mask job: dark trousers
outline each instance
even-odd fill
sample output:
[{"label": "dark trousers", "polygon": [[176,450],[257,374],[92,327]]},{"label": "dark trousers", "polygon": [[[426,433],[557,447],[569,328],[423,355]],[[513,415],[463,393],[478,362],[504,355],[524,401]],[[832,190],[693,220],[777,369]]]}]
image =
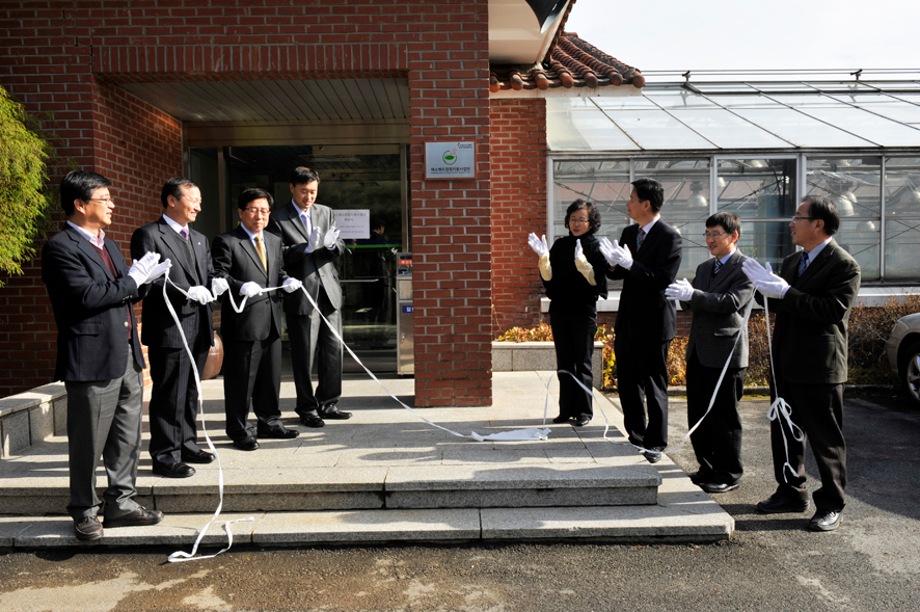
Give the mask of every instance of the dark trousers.
[{"label": "dark trousers", "polygon": [[649,449],[663,449],[667,447],[668,411],[667,384],[668,386],[667,357],[670,341],[645,342],[623,339],[618,333],[614,341],[614,346],[617,368],[618,391],[624,415],[624,423],[630,443]]},{"label": "dark trousers", "polygon": [[246,439],[248,435],[247,420],[251,405],[261,427],[275,427],[279,425],[280,414],[281,340],[274,332],[269,339],[253,341],[224,340],[225,356],[223,366],[223,380],[226,422],[226,434],[234,441]]},{"label": "dark trousers", "polygon": [[701,480],[710,483],[734,484],[741,478],[743,471],[741,456],[742,446],[742,428],[738,407],[743,391],[746,368],[728,368],[708,414],[706,414],[722,370],[701,365],[695,352],[687,359],[687,401],[688,427],[692,428],[703,418],[701,425],[691,434],[691,441],[700,469]]},{"label": "dark trousers", "polygon": [[[785,422],[778,419],[771,422],[771,439],[775,477],[779,485],[778,494],[794,499],[807,500],[805,468],[805,447],[810,442],[822,485],[813,495],[816,507],[820,511],[841,511],[845,505],[844,490],[847,482],[845,445],[842,429],[843,384],[794,384],[779,380],[776,391],[791,408],[791,419],[804,432],[806,439],[800,442],[793,438]],[[788,461],[792,469],[784,468],[788,446]]]},{"label": "dark trousers", "polygon": [[[343,347],[330,328],[320,317],[320,313],[314,309],[309,315],[287,315],[287,321],[296,394],[296,411],[298,415],[315,414],[318,408],[334,405],[342,395]],[[318,304],[323,314],[341,337],[342,331],[341,313],[332,306],[325,294],[321,292]],[[315,392],[311,374],[315,362],[318,380]]]},{"label": "dark trousers", "polygon": [[125,375],[111,380],[84,382],[64,382],[67,393],[67,418],[70,500],[67,511],[75,519],[97,515],[101,504],[96,492],[96,470],[101,456],[108,478],[108,485],[103,496],[106,506],[105,513],[111,516],[120,516],[136,509],[136,483],[141,436],[142,394],[142,373],[133,361],[133,351],[128,350]]},{"label": "dark trousers", "polygon": [[553,335],[560,389],[559,396],[560,415],[570,417],[585,415],[593,418],[593,383],[592,358],[594,337],[597,328],[596,315],[571,315],[550,312],[550,319]]},{"label": "dark trousers", "polygon": [[149,452],[155,464],[170,465],[181,461],[181,454],[198,452],[196,421],[198,404],[198,396],[192,367],[197,367],[199,373],[203,370],[208,354],[207,348],[195,352],[195,364],[191,362],[185,349],[160,348],[150,346],[148,350],[152,383],[151,396],[149,404],[150,437]]}]

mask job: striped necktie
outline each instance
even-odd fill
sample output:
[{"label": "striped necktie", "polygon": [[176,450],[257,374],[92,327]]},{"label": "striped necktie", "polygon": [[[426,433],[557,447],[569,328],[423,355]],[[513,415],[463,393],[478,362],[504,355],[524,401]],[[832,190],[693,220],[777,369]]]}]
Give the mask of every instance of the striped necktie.
[{"label": "striped necktie", "polygon": [[717,275],[723,266],[724,265],[721,261],[721,260],[717,258],[714,262],[713,275]]},{"label": "striped necktie", "polygon": [[258,235],[254,237],[256,249],[262,263],[263,267],[266,272],[268,271],[266,253],[264,249],[261,236]]},{"label": "striped necktie", "polygon": [[646,233],[644,229],[640,228],[639,231],[637,238],[637,250],[641,247],[643,243],[646,236]]},{"label": "striped necktie", "polygon": [[803,251],[802,256],[799,263],[798,270],[798,275],[802,276],[807,268],[809,263],[809,258],[808,253]]}]

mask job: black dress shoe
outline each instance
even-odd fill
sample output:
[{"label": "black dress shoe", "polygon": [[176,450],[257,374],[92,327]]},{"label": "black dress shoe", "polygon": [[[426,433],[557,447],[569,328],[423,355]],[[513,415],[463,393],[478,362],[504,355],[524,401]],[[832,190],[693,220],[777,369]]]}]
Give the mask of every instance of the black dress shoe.
[{"label": "black dress shoe", "polygon": [[296,438],[300,432],[294,429],[290,429],[280,425],[273,427],[259,428],[257,433],[258,437],[263,438],[288,439]]},{"label": "black dress shoe", "polygon": [[186,452],[182,453],[182,461],[188,463],[207,464],[215,461],[215,456],[211,453],[200,449],[194,452]]},{"label": "black dress shoe", "polygon": [[818,510],[810,521],[808,526],[809,530],[823,532],[836,530],[839,526],[841,518],[841,512]]},{"label": "black dress shoe", "polygon": [[647,450],[642,453],[645,458],[649,463],[654,464],[660,461],[662,457],[662,453],[658,451],[651,450]]},{"label": "black dress shoe", "polygon": [[150,510],[142,506],[138,506],[135,510],[130,513],[113,518],[105,517],[104,522],[105,527],[110,528],[128,526],[145,526],[157,524],[163,520],[164,516],[163,512],[156,510]]},{"label": "black dress shoe", "polygon": [[320,417],[325,420],[346,420],[352,418],[352,414],[353,413],[339,410],[334,404],[320,409],[318,412]]},{"label": "black dress shoe", "polygon": [[101,524],[96,516],[88,516],[78,519],[74,519],[74,532],[77,539],[81,541],[94,541],[102,538],[104,533],[103,528]]},{"label": "black dress shoe", "polygon": [[739,488],[739,483],[720,483],[698,482],[698,486],[708,493],[723,493],[735,490]]},{"label": "black dress shoe", "polygon": [[255,437],[249,436],[249,437],[233,441],[233,444],[237,449],[245,451],[252,451],[257,450],[259,446],[258,442]]},{"label": "black dress shoe", "polygon": [[180,462],[170,464],[154,463],[152,469],[154,474],[169,478],[185,478],[193,476],[196,472],[196,470],[187,464]]},{"label": "black dress shoe", "polygon": [[775,494],[769,498],[758,503],[756,507],[758,511],[765,514],[806,512],[810,505],[810,500],[793,499]]},{"label": "black dress shoe", "polygon": [[304,415],[300,415],[300,420],[303,425],[307,427],[314,428],[321,428],[325,426],[325,421],[316,414],[308,414]]},{"label": "black dress shoe", "polygon": [[560,415],[552,419],[552,422],[557,424],[566,423],[567,423],[572,420],[572,417],[560,414]]},{"label": "black dress shoe", "polygon": [[582,427],[590,423],[591,417],[585,414],[578,415],[573,421],[573,426],[578,427]]}]

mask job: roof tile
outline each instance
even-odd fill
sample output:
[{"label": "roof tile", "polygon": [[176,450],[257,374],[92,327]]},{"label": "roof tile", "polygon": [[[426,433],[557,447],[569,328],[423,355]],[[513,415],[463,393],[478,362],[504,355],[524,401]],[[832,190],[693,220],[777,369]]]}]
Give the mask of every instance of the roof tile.
[{"label": "roof tile", "polygon": [[521,90],[588,87],[595,88],[628,84],[641,88],[645,85],[645,79],[639,70],[624,63],[598,49],[580,38],[574,33],[562,32],[557,38],[547,60],[532,66],[510,65],[490,65],[490,91]]}]

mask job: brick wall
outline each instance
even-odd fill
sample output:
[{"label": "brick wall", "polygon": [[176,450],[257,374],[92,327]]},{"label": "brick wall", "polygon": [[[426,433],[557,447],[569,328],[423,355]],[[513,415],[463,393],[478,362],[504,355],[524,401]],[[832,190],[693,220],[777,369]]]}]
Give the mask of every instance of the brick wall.
[{"label": "brick wall", "polygon": [[492,276],[493,318],[496,335],[514,326],[529,327],[541,322],[540,300],[544,290],[537,270],[537,259],[526,243],[530,231],[542,236],[546,231],[547,223],[545,101],[541,98],[493,100],[491,105],[492,191]]},{"label": "brick wall", "polygon": [[[55,183],[68,165],[97,170],[113,179],[117,209],[111,235],[126,248],[131,230],[158,215],[157,195],[164,179],[181,171],[181,125],[160,111],[141,103],[116,85],[133,81],[301,79],[407,76],[410,83],[411,234],[415,260],[416,403],[420,406],[451,405],[487,405],[491,403],[490,238],[488,52],[488,1],[452,3],[332,0],[304,5],[284,0],[200,0],[81,2],[46,0],[5,3],[0,19],[0,82],[33,113],[47,114],[46,129],[55,133],[59,156],[50,174]],[[478,173],[472,181],[428,181],[423,178],[425,141],[472,141],[476,146]],[[0,291],[0,313],[12,309],[49,312],[33,265],[26,276]],[[4,364],[20,356],[20,339],[42,335],[38,353],[50,354],[47,316],[7,335],[5,319],[0,349]],[[0,380],[0,393],[49,381],[51,365],[26,378]]]},{"label": "brick wall", "polygon": [[[411,194],[416,402],[417,406],[478,406],[491,404],[491,304],[490,161],[488,75],[488,3],[432,3],[428,11],[437,11],[435,30],[409,48]],[[465,180],[424,180],[424,143],[441,141],[463,141],[475,143],[476,178]]]}]

